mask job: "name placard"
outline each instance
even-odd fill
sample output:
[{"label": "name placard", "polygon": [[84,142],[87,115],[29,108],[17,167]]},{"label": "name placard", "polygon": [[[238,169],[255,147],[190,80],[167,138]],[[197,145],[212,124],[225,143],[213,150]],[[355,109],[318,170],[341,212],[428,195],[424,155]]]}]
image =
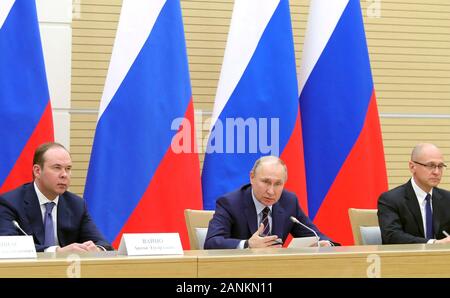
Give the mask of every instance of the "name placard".
[{"label": "name placard", "polygon": [[33,238],[32,236],[0,236],[0,259],[19,258],[36,258],[37,256]]},{"label": "name placard", "polygon": [[180,238],[178,233],[124,233],[122,236],[119,247],[119,254],[132,256],[153,255],[171,255],[184,254]]}]

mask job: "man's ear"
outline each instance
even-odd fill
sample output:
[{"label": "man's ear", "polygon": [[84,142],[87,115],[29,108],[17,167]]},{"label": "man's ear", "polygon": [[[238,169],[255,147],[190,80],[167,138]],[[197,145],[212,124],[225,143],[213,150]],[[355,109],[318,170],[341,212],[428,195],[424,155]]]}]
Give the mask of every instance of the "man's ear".
[{"label": "man's ear", "polygon": [[414,169],[416,165],[411,161],[410,160],[408,164],[410,172],[413,174],[414,174]]},{"label": "man's ear", "polygon": [[39,177],[41,173],[41,168],[38,164],[34,164],[33,167],[33,176],[35,177]]}]

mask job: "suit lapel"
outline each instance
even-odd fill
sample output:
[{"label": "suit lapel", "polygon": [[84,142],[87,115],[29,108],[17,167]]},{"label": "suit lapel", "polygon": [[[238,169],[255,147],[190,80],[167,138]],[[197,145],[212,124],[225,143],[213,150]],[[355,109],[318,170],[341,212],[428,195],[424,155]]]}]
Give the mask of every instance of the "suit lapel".
[{"label": "suit lapel", "polygon": [[409,181],[406,185],[406,203],[416,222],[419,230],[423,236],[424,238],[425,236],[425,232],[424,234],[422,215],[420,209],[419,203],[412,186],[411,181]]},{"label": "suit lapel", "polygon": [[276,235],[280,238],[284,239],[283,230],[283,224],[282,219],[286,217],[284,215],[285,211],[281,206],[281,205],[277,203],[273,205],[272,210],[272,235]]},{"label": "suit lapel", "polygon": [[70,209],[67,205],[64,194],[60,196],[58,202],[57,211],[58,209],[57,216],[57,227],[58,241],[61,246],[63,246],[67,245],[67,243],[64,232],[63,231],[70,227],[70,224],[72,216]]},{"label": "suit lapel", "polygon": [[435,237],[436,236],[443,231],[439,230],[441,229],[441,221],[446,219],[442,212],[444,210],[445,206],[442,205],[442,196],[438,190],[438,189],[434,188],[433,191],[432,201],[433,219],[433,224]]},{"label": "suit lapel", "polygon": [[34,235],[39,244],[44,244],[44,239],[45,235],[44,232],[44,228],[41,209],[37,195],[34,189],[34,185],[32,182],[26,192],[24,200],[24,205],[25,213],[30,225]]},{"label": "suit lapel", "polygon": [[257,220],[256,207],[255,207],[251,193],[251,187],[250,187],[245,190],[244,197],[245,211],[245,213],[249,230],[250,230],[251,235],[252,235],[256,232],[258,228],[257,224]]}]

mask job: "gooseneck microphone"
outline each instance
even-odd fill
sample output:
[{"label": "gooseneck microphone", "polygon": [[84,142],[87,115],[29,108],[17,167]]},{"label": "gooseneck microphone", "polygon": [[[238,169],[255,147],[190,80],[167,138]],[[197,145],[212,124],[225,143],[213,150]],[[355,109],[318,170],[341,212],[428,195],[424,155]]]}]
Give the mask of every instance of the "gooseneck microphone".
[{"label": "gooseneck microphone", "polygon": [[293,223],[298,224],[304,227],[312,232],[315,236],[317,240],[317,247],[320,247],[319,239],[320,241],[320,239],[318,235],[313,229],[302,223],[296,218],[294,216],[290,216],[290,219]]},{"label": "gooseneck microphone", "polygon": [[20,226],[16,220],[12,220],[12,222],[16,228],[20,230],[25,236],[29,236]]}]

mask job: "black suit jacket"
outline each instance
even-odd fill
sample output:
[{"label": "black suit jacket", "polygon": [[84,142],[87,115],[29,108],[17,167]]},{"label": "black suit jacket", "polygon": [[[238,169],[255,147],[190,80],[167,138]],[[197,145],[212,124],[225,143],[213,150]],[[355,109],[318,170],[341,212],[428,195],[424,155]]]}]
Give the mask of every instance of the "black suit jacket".
[{"label": "black suit jacket", "polygon": [[[425,237],[422,218],[419,204],[410,180],[407,183],[382,194],[378,200],[378,218],[381,231],[383,244],[420,243],[425,243],[428,241]],[[433,216],[433,223],[435,234],[435,239],[441,239],[446,237],[442,234],[443,229],[450,233],[450,192],[436,187],[433,190],[432,202]]]},{"label": "black suit jacket", "polygon": [[[249,239],[258,229],[256,208],[252,198],[251,189],[251,184],[246,184],[239,190],[226,194],[217,200],[215,212],[213,217],[209,224],[208,230],[204,246],[205,249],[235,249],[241,240]],[[298,220],[312,229],[317,233],[321,240],[331,240],[323,234],[318,229],[300,208],[295,194],[284,190],[279,200],[272,208],[272,234],[277,235],[284,242],[290,233],[295,237],[300,237],[315,236],[311,231],[299,225],[295,224],[290,220],[290,216],[295,216]]]},{"label": "black suit jacket", "polygon": [[[11,223],[15,219],[26,233],[33,236],[37,252],[42,251],[47,248],[44,244],[44,228],[41,210],[36,192],[33,183],[27,183],[16,189],[4,194],[0,198],[0,235],[21,235],[22,233]],[[104,238],[95,225],[88,213],[84,200],[75,194],[66,191],[64,194],[60,195],[57,207],[57,232],[59,244],[62,247],[74,243],[82,243],[91,239],[96,245],[100,245],[109,250],[114,250],[111,246]]]}]

